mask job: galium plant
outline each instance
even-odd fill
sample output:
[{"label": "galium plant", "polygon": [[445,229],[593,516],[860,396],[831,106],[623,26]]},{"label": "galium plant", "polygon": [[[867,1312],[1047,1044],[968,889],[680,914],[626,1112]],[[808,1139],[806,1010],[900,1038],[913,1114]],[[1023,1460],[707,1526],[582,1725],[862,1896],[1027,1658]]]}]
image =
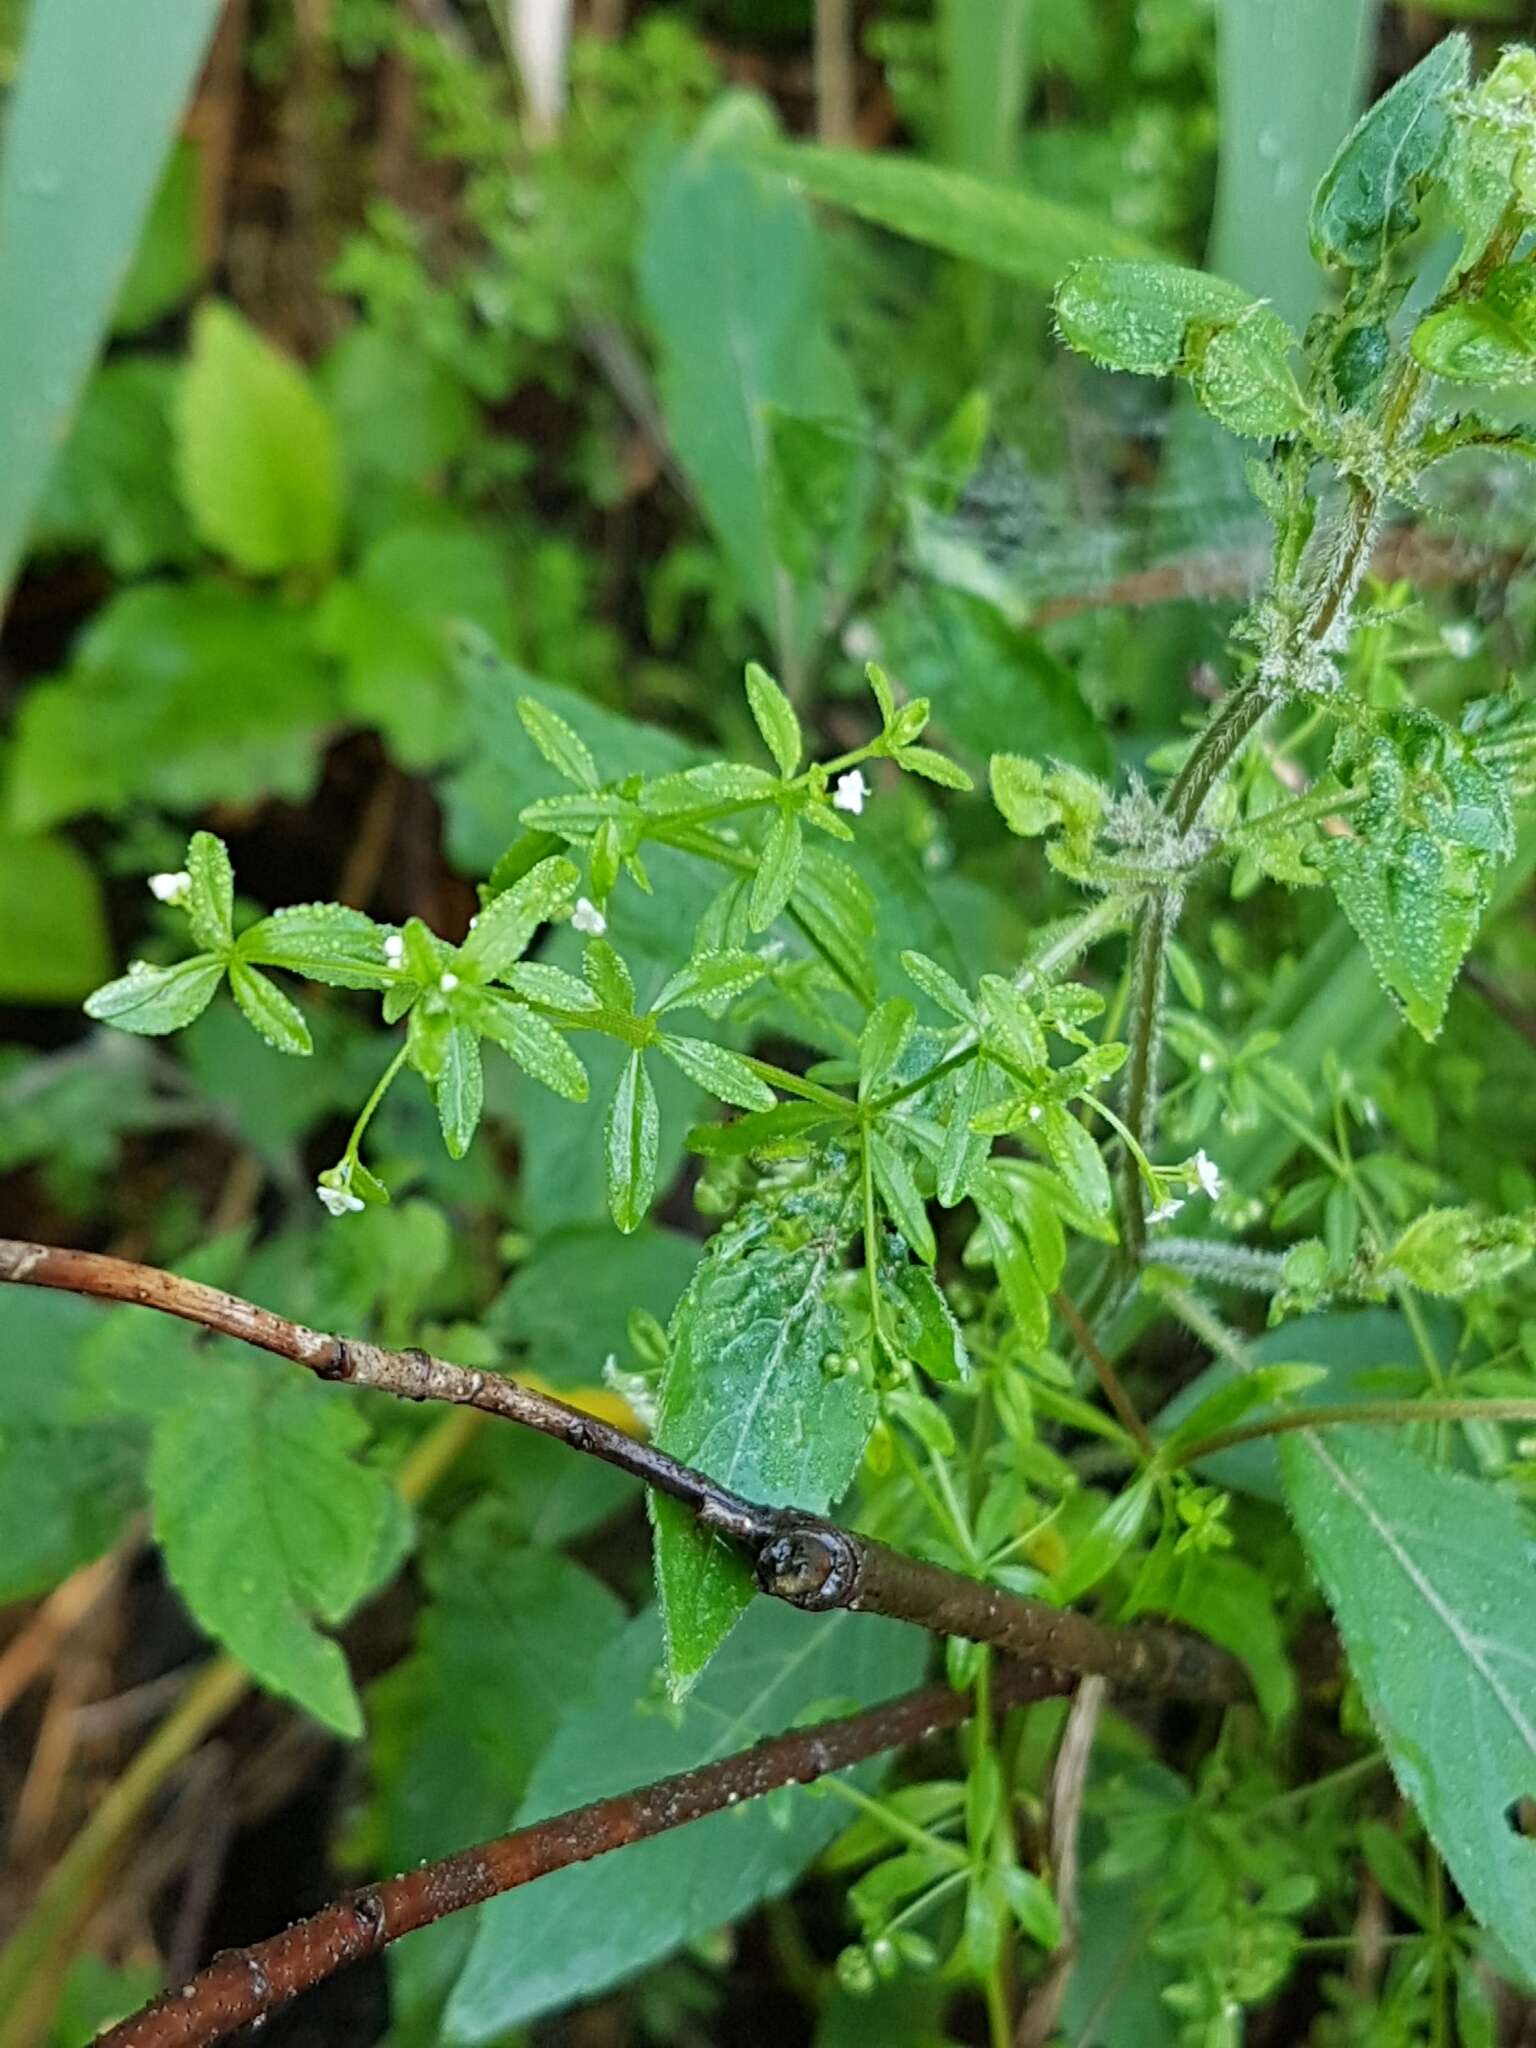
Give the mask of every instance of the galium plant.
[{"label": "galium plant", "polygon": [[[243,920],[225,847],[204,831],[154,893],[183,912],[195,952],[170,966],[139,963],[88,1001],[93,1018],[147,1036],[188,1026],[223,986],[272,1047],[307,1056],[311,1031],[274,973],[375,995],[401,1040],[316,1193],[337,1224],[391,1196],[366,1154],[379,1104],[408,1071],[430,1090],[448,1153],[464,1156],[481,1121],[486,1043],[558,1096],[587,1099],[583,1045],[606,1037],[621,1049],[617,1082],[593,1129],[618,1230],[636,1232],[657,1200],[660,1062],[736,1113],[693,1130],[698,1206],[720,1222],[667,1328],[636,1320],[643,1371],[616,1382],[659,1450],[735,1500],[798,1513],[824,1549],[834,1504],[857,1526],[1018,1615],[1094,1602],[1117,1620],[1157,1613],[1200,1631],[1240,1659],[1256,1704],[1229,1704],[1188,1780],[1159,1777],[1132,1720],[1104,1717],[1094,1772],[1075,1787],[1098,1880],[1139,1884],[1181,2040],[1238,2041],[1243,2008],[1269,1998],[1347,1891],[1356,1846],[1407,1918],[1388,2001],[1443,2040],[1453,1989],[1473,2041],[1489,1963],[1521,1980],[1536,1972],[1536,1877],[1518,1806],[1536,1787],[1528,1520],[1530,1371],[1517,1369],[1515,1274],[1536,1246],[1536,1214],[1425,1205],[1413,1180],[1355,1156],[1353,1083],[1339,1067],[1320,1105],[1260,1032],[1236,1047],[1168,990],[1197,978],[1175,938],[1184,901],[1222,876],[1332,893],[1404,1021],[1429,1040],[1501,875],[1512,871],[1536,730],[1513,685],[1447,718],[1378,668],[1363,688],[1358,636],[1388,618],[1367,591],[1374,546],[1393,507],[1422,505],[1434,465],[1468,448],[1536,454],[1483,395],[1536,383],[1536,55],[1514,48],[1477,84],[1453,35],[1370,110],[1316,190],[1311,242],[1338,290],[1303,336],[1222,279],[1168,265],[1089,259],[1063,279],[1055,305],[1062,340],[1106,369],[1181,380],[1199,406],[1253,448],[1247,475],[1275,536],[1268,580],[1235,629],[1223,695],[1154,785],[1115,786],[1020,748],[991,760],[991,795],[1007,826],[1083,892],[1079,906],[972,983],[908,949],[900,991],[880,985],[872,891],[840,852],[903,774],[964,798],[970,778],[923,739],[930,714],[871,663],[868,737],[814,761],[795,705],[761,666],[745,672],[760,758],[634,774],[531,695],[517,708],[553,779],[487,880],[463,940],[322,903]],[[1065,1895],[1047,1708],[1008,1730],[1006,1631],[936,1597],[922,1613],[947,1639],[947,1678],[978,1704],[960,1775],[906,1781],[885,1797],[829,1780],[860,1811],[829,1857],[848,1872],[857,1937],[838,1967],[853,1992],[911,1972],[979,1986],[1001,2045],[1018,1961],[1050,1986],[1050,1952],[1076,1938],[1081,1901]],[[1396,1834],[1348,1818],[1377,1753],[1298,1780],[1287,1737],[1301,1690],[1320,1683],[1287,1650],[1304,1586],[1264,1567],[1266,1547],[1288,1554],[1282,1496],[1349,1653],[1342,1732],[1381,1749],[1474,1917],[1458,1918]],[[652,1495],[656,1568],[672,1697],[694,1688],[762,1582],[782,1597],[803,1556],[732,1546],[740,1529],[667,1483]],[[1326,1357],[1286,1326],[1298,1310],[1391,1299],[1409,1322],[1423,1368],[1383,1397],[1333,1398]],[[715,893],[654,987],[608,934],[625,900],[664,889],[662,855],[710,873]],[[1116,1359],[1153,1318],[1183,1325],[1217,1361],[1182,1404],[1148,1421],[1128,1395]],[[1289,1132],[1317,1169],[1291,1190],[1236,1179],[1216,1137],[1218,1109]],[[1430,217],[1455,229],[1446,275],[1426,301],[1414,260]],[[1259,740],[1309,771],[1288,801],[1251,768]],[[1228,1317],[1232,1290],[1259,1296],[1275,1329],[1251,1342]],[[1229,1455],[1273,1438],[1280,1458],[1237,1488]],[[879,1604],[836,1585],[837,1557],[804,1605]],[[1101,1696],[1083,1688],[1067,1723],[1091,1746]],[[1455,1345],[1423,1297],[1466,1304]],[[1322,1235],[1290,1236],[1320,1206]]]}]

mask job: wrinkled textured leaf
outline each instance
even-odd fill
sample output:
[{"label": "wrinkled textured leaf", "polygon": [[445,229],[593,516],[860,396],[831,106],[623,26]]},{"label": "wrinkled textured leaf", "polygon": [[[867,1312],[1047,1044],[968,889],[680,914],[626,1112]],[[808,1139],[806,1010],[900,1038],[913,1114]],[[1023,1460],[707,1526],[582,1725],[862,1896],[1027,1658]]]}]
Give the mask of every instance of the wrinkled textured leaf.
[{"label": "wrinkled textured leaf", "polygon": [[1371,107],[1339,150],[1314,195],[1310,227],[1312,247],[1320,262],[1332,261],[1362,269],[1378,267],[1394,243],[1417,226],[1419,189],[1441,160],[1451,130],[1449,94],[1467,82],[1470,48],[1466,36],[1458,33],[1445,38]]},{"label": "wrinkled textured leaf", "polygon": [[1536,1857],[1509,1814],[1536,1786],[1536,1708],[1531,1681],[1532,1644],[1536,1641],[1536,1577],[1530,1528],[1518,1502],[1491,1484],[1437,1469],[1380,1431],[1334,1430],[1286,1437],[1279,1452],[1289,1505],[1341,1630],[1354,1672],[1402,1789],[1413,1801],[1469,1906],[1525,1969],[1536,1963]]},{"label": "wrinkled textured leaf", "polygon": [[[450,1998],[444,2031],[452,2043],[488,2043],[546,2013],[588,1998],[786,1889],[846,1822],[841,1802],[811,1800],[798,1792],[707,1819],[509,1894],[481,1911],[469,1961]],[[852,1708],[890,1696],[917,1679],[926,1653],[920,1634],[874,1617],[798,1615],[766,1602],[753,1612],[680,1713],[658,1713],[652,1685],[662,1646],[655,1611],[639,1616],[595,1666],[586,1706],[566,1720],[536,1768],[518,1819],[528,1821],[720,1757],[833,1702]]]},{"label": "wrinkled textured leaf", "polygon": [[1058,326],[1065,342],[1104,367],[1147,375],[1171,375],[1181,367],[1189,325],[1196,320],[1214,327],[1234,324],[1255,310],[1256,302],[1240,288],[1207,273],[1167,263],[1119,262],[1096,256],[1076,265],[1060,284],[1055,303]]},{"label": "wrinkled textured leaf", "polygon": [[1343,747],[1335,763],[1343,775],[1363,782],[1369,793],[1351,816],[1352,833],[1326,839],[1318,857],[1376,972],[1416,1030],[1429,1039],[1438,1032],[1459,966],[1477,931],[1494,870],[1514,848],[1507,785],[1500,774],[1474,757],[1468,744],[1431,714],[1412,710],[1401,712],[1357,747]]},{"label": "wrinkled textured leaf", "polygon": [[187,1393],[157,1425],[150,1469],[155,1533],[173,1580],[199,1624],[243,1662],[261,1684],[292,1699],[344,1736],[361,1733],[361,1715],[342,1652],[315,1625],[340,1623],[368,1588],[393,1495],[385,1474],[356,1460],[367,1431],[353,1408],[270,1363],[250,1364],[230,1347],[205,1367],[200,1360]]},{"label": "wrinkled textured leaf", "polygon": [[[713,1241],[672,1321],[670,1359],[662,1390],[656,1438],[660,1446],[752,1499],[820,1511],[841,1495],[853,1477],[874,1419],[873,1398],[856,1377],[828,1373],[827,1361],[846,1352],[849,1334],[843,1312],[826,1292],[843,1250],[835,1216],[787,1217],[765,1201],[749,1207]],[[657,1573],[671,1687],[676,1697],[689,1690],[751,1599],[751,1580],[740,1558],[674,1504],[653,1495]]]}]

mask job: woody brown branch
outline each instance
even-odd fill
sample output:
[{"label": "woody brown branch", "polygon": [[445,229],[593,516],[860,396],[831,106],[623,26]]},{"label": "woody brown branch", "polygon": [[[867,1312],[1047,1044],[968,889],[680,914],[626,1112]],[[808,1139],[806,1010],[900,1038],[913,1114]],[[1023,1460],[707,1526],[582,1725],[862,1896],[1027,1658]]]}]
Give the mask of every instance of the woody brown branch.
[{"label": "woody brown branch", "polygon": [[396,1351],[308,1328],[227,1292],[153,1267],[98,1254],[0,1238],[0,1282],[44,1287],[155,1309],[271,1352],[328,1379],[410,1400],[469,1406],[539,1432],[622,1469],[689,1508],[702,1525],[745,1549],[764,1593],[811,1612],[838,1608],[886,1615],[943,1635],[961,1636],[1066,1674],[1100,1675],[1122,1685],[1201,1701],[1233,1702],[1252,1696],[1243,1667],[1224,1650],[1183,1630],[1144,1624],[1116,1628],[904,1554],[819,1516],[754,1503],[648,1443],[504,1375],[457,1366],[419,1350]]},{"label": "woody brown branch", "polygon": [[[524,1884],[794,1783],[807,1783],[893,1748],[904,1747],[964,1721],[974,1709],[973,1697],[936,1684],[850,1716],[766,1740],[752,1749],[537,1823],[344,1896],[311,1917],[250,1948],[226,1952],[184,1987],[166,1994],[99,2037],[95,2048],[205,2048],[413,1931]],[[994,1699],[1013,1707],[1060,1692],[1064,1682],[1054,1673],[1004,1665],[998,1674]]]}]

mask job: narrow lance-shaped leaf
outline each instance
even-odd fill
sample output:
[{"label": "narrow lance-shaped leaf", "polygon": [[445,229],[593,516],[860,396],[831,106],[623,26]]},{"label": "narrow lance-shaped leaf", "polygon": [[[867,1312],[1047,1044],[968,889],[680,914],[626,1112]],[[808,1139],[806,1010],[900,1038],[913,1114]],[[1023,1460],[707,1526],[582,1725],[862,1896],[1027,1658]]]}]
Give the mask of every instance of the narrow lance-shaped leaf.
[{"label": "narrow lance-shaped leaf", "polygon": [[468,1149],[480,1120],[483,1098],[483,1073],[477,1033],[466,1026],[455,1022],[445,1035],[439,1072],[432,1086],[445,1146],[452,1158],[462,1158]]},{"label": "narrow lance-shaped leaf", "polygon": [[754,720],[783,777],[788,779],[796,773],[802,756],[803,742],[799,721],[789,699],[778,685],[758,663],[747,664],[745,679],[747,695]]},{"label": "narrow lance-shaped leaf", "polygon": [[482,992],[472,1012],[478,1028],[512,1058],[530,1077],[570,1101],[585,1101],[590,1091],[585,1066],[553,1025],[523,1005],[501,995],[497,990]]},{"label": "narrow lance-shaped leaf", "polygon": [[269,978],[239,959],[230,963],[229,974],[231,991],[239,1007],[262,1038],[277,1050],[296,1056],[307,1056],[313,1052],[313,1042],[306,1022],[295,1004]]},{"label": "narrow lance-shaped leaf", "polygon": [[742,950],[728,950],[698,955],[670,977],[651,1006],[651,1014],[659,1016],[672,1009],[693,1004],[708,1009],[724,1004],[757,983],[767,971],[767,963],[758,955]]},{"label": "narrow lance-shaped leaf", "polygon": [[539,925],[560,916],[572,902],[580,877],[574,865],[562,856],[546,859],[481,909],[460,950],[462,959],[487,980],[494,979],[521,956]]},{"label": "narrow lance-shaped leaf", "polygon": [[693,1081],[720,1100],[749,1111],[766,1111],[776,1106],[773,1089],[759,1077],[741,1055],[716,1043],[664,1033],[657,1041],[658,1049]]},{"label": "narrow lance-shaped leaf", "polygon": [[765,931],[785,909],[796,886],[801,867],[802,837],[800,820],[793,810],[784,807],[775,813],[762,847],[749,901],[749,922],[754,932]]},{"label": "narrow lance-shaped leaf", "polygon": [[234,944],[233,916],[234,886],[232,868],[226,845],[212,834],[201,831],[194,834],[188,845],[187,864],[190,886],[187,904],[189,922],[194,940],[201,949],[216,953]]},{"label": "narrow lance-shaped leaf", "polygon": [[608,1113],[606,1132],[607,1197],[614,1222],[621,1231],[632,1232],[643,1222],[654,1194],[659,1141],[659,1112],[653,1084],[639,1050],[633,1051],[624,1065]]},{"label": "narrow lance-shaped leaf", "polygon": [[555,770],[579,788],[589,791],[597,789],[600,780],[595,760],[586,744],[568,723],[557,714],[531,697],[523,696],[517,700],[518,715],[525,729],[543,756]]}]

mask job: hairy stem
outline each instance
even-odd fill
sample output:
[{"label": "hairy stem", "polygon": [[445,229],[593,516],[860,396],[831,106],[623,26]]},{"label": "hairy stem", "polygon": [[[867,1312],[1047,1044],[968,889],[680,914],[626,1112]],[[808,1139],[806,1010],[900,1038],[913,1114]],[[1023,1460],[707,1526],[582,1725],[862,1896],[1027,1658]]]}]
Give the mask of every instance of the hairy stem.
[{"label": "hairy stem", "polygon": [[460,1367],[418,1350],[393,1351],[309,1329],[217,1288],[136,1263],[103,1255],[0,1239],[0,1281],[40,1286],[153,1308],[235,1338],[304,1366],[318,1376],[414,1401],[431,1400],[474,1409],[528,1427],[626,1471],[686,1506],[701,1523],[745,1549],[765,1593],[812,1612],[844,1607],[907,1621],[935,1633],[964,1637],[1069,1673],[1096,1673],[1138,1688],[1204,1700],[1233,1701],[1251,1696],[1242,1666],[1224,1650],[1179,1630],[1142,1625],[1116,1628],[904,1555],[818,1516],[753,1503],[671,1456],[578,1409],[496,1373]]},{"label": "hairy stem", "polygon": [[1432,1422],[1472,1421],[1522,1423],[1536,1422],[1536,1399],[1491,1397],[1470,1399],[1442,1398],[1369,1401],[1317,1405],[1216,1432],[1181,1449],[1175,1462],[1187,1466],[1235,1447],[1277,1435],[1340,1425],[1377,1425],[1404,1426]]},{"label": "hairy stem", "polygon": [[[282,2008],[294,1998],[411,1932],[527,1883],[794,1783],[808,1783],[893,1748],[908,1745],[964,1721],[974,1709],[970,1696],[936,1684],[846,1718],[791,1732],[707,1765],[539,1822],[374,1885],[351,1892],[303,1922],[246,1949],[225,1952],[193,1980],[100,2036],[96,2048],[201,2048]],[[1049,1672],[1010,1666],[998,1674],[1000,1703],[1013,1706],[1060,1692],[1064,1683]]]}]

